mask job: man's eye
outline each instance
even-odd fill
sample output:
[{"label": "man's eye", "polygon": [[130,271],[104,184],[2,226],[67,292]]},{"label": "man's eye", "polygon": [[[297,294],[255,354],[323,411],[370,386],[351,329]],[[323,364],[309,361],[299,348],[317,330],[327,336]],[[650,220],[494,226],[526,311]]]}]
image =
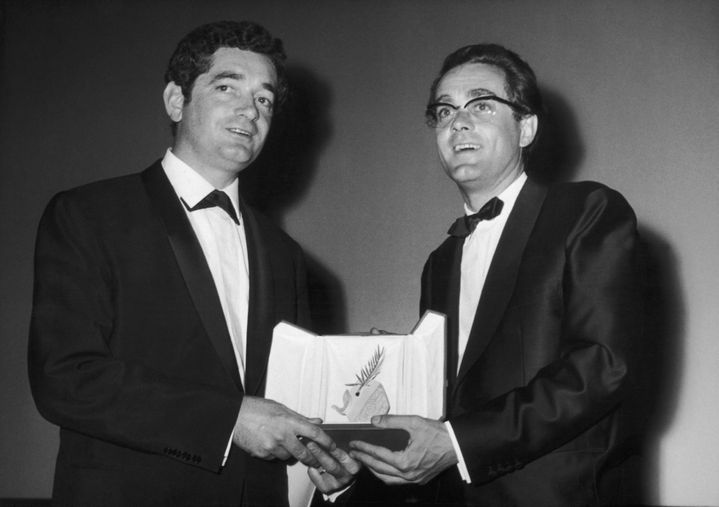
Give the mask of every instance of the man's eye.
[{"label": "man's eye", "polygon": [[221,92],[225,92],[230,90],[230,87],[227,85],[218,85],[216,88],[217,90]]},{"label": "man's eye", "polygon": [[477,113],[484,114],[488,114],[494,111],[493,105],[488,101],[478,100],[480,101],[473,102],[470,106],[471,111]]},{"label": "man's eye", "polygon": [[452,113],[452,109],[446,106],[436,107],[435,114],[437,119],[443,119],[449,117]]},{"label": "man's eye", "polygon": [[268,98],[264,97],[259,97],[257,100],[258,103],[267,109],[271,110],[273,106],[273,102]]}]

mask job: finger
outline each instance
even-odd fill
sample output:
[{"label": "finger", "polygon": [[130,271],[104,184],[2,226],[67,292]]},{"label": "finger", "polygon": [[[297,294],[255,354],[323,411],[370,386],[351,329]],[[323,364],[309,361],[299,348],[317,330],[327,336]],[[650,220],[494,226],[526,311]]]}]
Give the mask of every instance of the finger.
[{"label": "finger", "polygon": [[318,445],[314,442],[308,442],[306,445],[319,464],[319,468],[323,469],[328,473],[336,477],[341,477],[348,474],[347,472],[341,464],[331,455],[326,452]]},{"label": "finger", "polygon": [[338,448],[331,452],[332,455],[348,472],[353,475],[357,474],[361,468],[361,464],[350,456],[347,452],[340,448]]},{"label": "finger", "polygon": [[384,415],[382,416],[375,416],[371,418],[371,423],[375,426],[383,428],[395,428],[409,430],[416,418],[415,416],[393,415]]},{"label": "finger", "polygon": [[318,425],[306,422],[302,422],[298,427],[295,432],[298,437],[301,436],[313,441],[328,451],[332,451],[337,448],[335,443]]},{"label": "finger", "polygon": [[306,445],[305,445],[296,438],[291,438],[282,443],[284,450],[296,459],[309,467],[319,467],[321,466],[313,454]]},{"label": "finger", "polygon": [[317,488],[323,493],[328,493],[333,489],[333,485],[329,481],[334,481],[334,479],[331,475],[326,473],[322,470],[315,468],[308,468],[308,475]]},{"label": "finger", "polygon": [[343,487],[344,485],[331,475],[320,469],[312,468],[308,468],[308,475],[317,488],[323,493],[329,494]]},{"label": "finger", "polygon": [[401,452],[394,452],[384,447],[378,446],[361,441],[350,441],[349,445],[351,449],[350,456],[354,457],[355,451],[359,451],[374,458],[375,459],[383,461],[392,465],[398,468]]},{"label": "finger", "polygon": [[368,468],[373,475],[379,479],[384,483],[391,486],[400,485],[408,485],[412,484],[411,482],[398,477],[390,476],[376,472],[370,468]]},{"label": "finger", "polygon": [[350,454],[353,458],[360,462],[376,475],[378,474],[386,476],[403,478],[402,472],[398,468],[391,464],[378,459],[371,455],[360,451],[353,450]]},{"label": "finger", "polygon": [[361,464],[357,461],[350,457],[348,453],[339,448],[336,449],[330,453],[328,453],[314,442],[308,442],[307,447],[312,453],[325,471],[329,473],[342,482],[346,479],[351,477],[358,473],[361,468]]}]

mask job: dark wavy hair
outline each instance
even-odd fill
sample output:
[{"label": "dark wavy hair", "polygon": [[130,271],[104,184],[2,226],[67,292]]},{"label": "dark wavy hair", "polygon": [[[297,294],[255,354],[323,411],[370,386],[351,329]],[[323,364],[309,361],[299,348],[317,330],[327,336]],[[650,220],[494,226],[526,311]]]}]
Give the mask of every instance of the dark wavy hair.
[{"label": "dark wavy hair", "polygon": [[265,55],[272,61],[277,77],[277,87],[275,95],[275,111],[279,110],[287,96],[288,88],[284,64],[286,57],[281,40],[272,36],[265,28],[256,23],[248,21],[219,21],[200,26],[189,33],[179,42],[169,61],[164,78],[166,83],[173,82],[181,88],[185,101],[190,103],[192,87],[198,76],[209,71],[212,64],[212,57],[216,50],[225,47],[246,50]]},{"label": "dark wavy hair", "polygon": [[[503,71],[505,78],[505,90],[508,99],[519,104],[532,114],[538,116],[538,128],[533,142],[522,150],[522,157],[525,162],[533,147],[537,144],[544,114],[544,108],[542,99],[534,72],[528,64],[515,53],[498,44],[475,44],[465,46],[455,51],[446,57],[438,75],[431,85],[428,105],[436,101],[436,92],[442,78],[451,70],[462,65],[470,63],[481,63],[494,66]],[[514,110],[514,117],[518,121],[522,118],[523,114]],[[430,114],[429,107],[426,114]]]}]

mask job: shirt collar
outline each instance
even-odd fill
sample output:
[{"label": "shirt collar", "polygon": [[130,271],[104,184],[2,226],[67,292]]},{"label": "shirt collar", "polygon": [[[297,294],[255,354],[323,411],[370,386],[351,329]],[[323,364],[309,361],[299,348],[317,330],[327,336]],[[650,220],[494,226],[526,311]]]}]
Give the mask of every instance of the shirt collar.
[{"label": "shirt collar", "polygon": [[[189,207],[193,207],[215,188],[197,172],[179,158],[168,148],[162,161],[163,168],[172,186],[176,193]],[[241,217],[239,206],[238,190],[239,186],[237,177],[231,184],[221,190],[229,196],[238,217]]]},{"label": "shirt collar", "polygon": [[[508,187],[497,196],[497,197],[504,202],[500,216],[509,214],[510,213],[522,188],[527,179],[526,173],[522,172]],[[475,213],[478,211],[471,209],[465,202],[464,206],[465,214],[470,215]]]}]

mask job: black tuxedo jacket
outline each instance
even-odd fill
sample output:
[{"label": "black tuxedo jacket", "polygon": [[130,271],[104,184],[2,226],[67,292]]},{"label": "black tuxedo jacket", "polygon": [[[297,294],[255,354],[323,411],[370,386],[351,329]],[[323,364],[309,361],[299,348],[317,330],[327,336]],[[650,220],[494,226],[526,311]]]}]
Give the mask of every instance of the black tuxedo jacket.
[{"label": "black tuxedo jacket", "polygon": [[200,246],[178,198],[158,162],[141,173],[87,185],[54,196],[39,225],[36,248],[34,299],[30,336],[29,369],[32,391],[41,414],[61,428],[53,496],[59,505],[263,505],[286,504],[286,477],[284,464],[251,458],[233,444],[225,467],[221,464],[244,394],[262,396],[273,325],[283,320],[309,326],[304,262],[299,246],[262,216],[242,204],[250,269],[250,299],[247,336],[246,380],[243,389],[216,288]]},{"label": "black tuxedo jacket", "polygon": [[[456,365],[449,361],[450,382],[447,412],[472,479],[471,486],[459,481],[455,466],[440,476],[439,501],[475,505],[580,506],[622,503],[621,463],[625,461],[630,427],[627,422],[629,394],[634,390],[637,347],[642,339],[642,273],[634,213],[621,195],[595,182],[567,183],[544,187],[530,180],[526,182],[509,217],[490,266],[463,360],[455,378]],[[456,354],[460,269],[463,238],[450,237],[427,259],[422,278],[421,312],[430,309],[447,314],[450,356]]]}]

